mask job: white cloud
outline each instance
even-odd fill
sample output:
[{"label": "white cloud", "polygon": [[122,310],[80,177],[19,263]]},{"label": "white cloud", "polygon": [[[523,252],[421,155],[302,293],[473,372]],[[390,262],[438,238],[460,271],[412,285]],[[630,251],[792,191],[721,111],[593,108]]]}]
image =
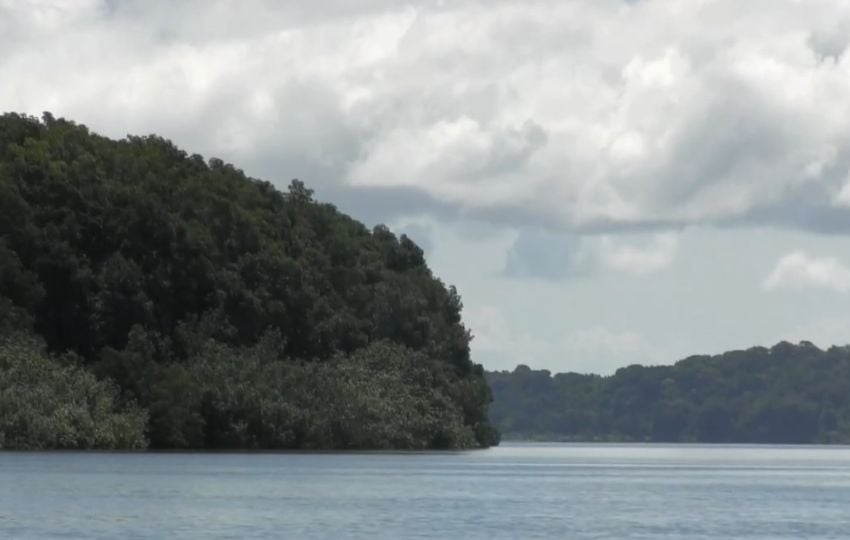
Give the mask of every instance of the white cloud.
[{"label": "white cloud", "polygon": [[802,251],[795,251],[784,256],[778,261],[774,269],[763,281],[763,288],[767,290],[786,289],[798,290],[813,289],[824,289],[843,293],[850,292],[850,270],[835,258],[811,256]]},{"label": "white cloud", "polygon": [[640,275],[653,273],[665,269],[671,265],[675,256],[677,245],[677,236],[671,233],[651,235],[650,240],[642,245],[625,243],[620,239],[608,236],[602,238],[599,247],[600,257],[605,265],[618,271]]},{"label": "white cloud", "polygon": [[33,0],[0,0],[0,102],[7,108],[38,114],[46,108],[112,134],[159,132],[192,150],[216,154],[281,184],[296,175],[313,184],[341,184],[356,189],[403,188],[420,194],[425,204],[484,219],[582,232],[709,222],[764,223],[850,231],[846,183],[850,166],[850,62],[850,4],[841,0],[753,0],[744,11],[736,0],[717,0],[684,4],[677,0],[643,2],[559,0],[535,2],[470,0],[450,3],[425,0],[411,2],[334,0],[313,4],[249,0],[236,8],[228,1],[144,2]]}]

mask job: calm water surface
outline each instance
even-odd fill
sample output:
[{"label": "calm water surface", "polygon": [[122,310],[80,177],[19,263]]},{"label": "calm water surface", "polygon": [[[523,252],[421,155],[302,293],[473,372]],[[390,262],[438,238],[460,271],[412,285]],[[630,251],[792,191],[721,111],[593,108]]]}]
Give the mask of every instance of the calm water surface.
[{"label": "calm water surface", "polygon": [[544,445],[508,444],[492,450],[458,453],[386,454],[166,454],[42,453],[0,453],[0,539],[89,539],[416,538],[499,539],[546,538],[824,539],[850,536],[850,447],[771,447],[663,445]]}]

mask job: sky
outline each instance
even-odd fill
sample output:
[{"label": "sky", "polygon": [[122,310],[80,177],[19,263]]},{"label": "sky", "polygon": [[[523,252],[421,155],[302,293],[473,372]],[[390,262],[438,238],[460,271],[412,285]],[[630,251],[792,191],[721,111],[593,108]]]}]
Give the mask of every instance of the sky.
[{"label": "sky", "polygon": [[511,369],[519,363],[546,370],[609,373],[626,364],[667,364],[690,355],[807,339],[822,347],[850,342],[850,53],[850,3],[845,0],[468,0],[399,1],[377,0],[275,1],[245,0],[0,0],[0,110],[39,115],[46,110],[112,137],[157,133],[190,152],[217,157],[282,188],[298,177],[326,201],[370,225],[384,223],[422,245],[434,274],[457,287],[464,300],[464,320],[474,335],[472,357],[489,369]]}]

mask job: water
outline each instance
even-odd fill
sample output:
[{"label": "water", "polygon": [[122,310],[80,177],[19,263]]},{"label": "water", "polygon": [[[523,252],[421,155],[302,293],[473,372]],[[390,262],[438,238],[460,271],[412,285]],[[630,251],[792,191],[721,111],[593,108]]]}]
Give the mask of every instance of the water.
[{"label": "water", "polygon": [[327,539],[344,538],[395,539],[402,538],[515,539],[525,538],[612,539],[719,539],[846,538],[850,532],[850,448],[657,445],[508,445],[486,451],[455,453],[383,454],[114,454],[92,453],[0,453],[0,539],[237,539],[260,538]]}]

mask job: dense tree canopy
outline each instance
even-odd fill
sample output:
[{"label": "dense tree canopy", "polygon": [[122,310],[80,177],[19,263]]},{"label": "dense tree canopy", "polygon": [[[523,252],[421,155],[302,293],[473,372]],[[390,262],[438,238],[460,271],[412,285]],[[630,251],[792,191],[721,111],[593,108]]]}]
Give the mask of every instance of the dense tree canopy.
[{"label": "dense tree canopy", "polygon": [[[251,179],[229,164],[186,154],[168,141],[155,136],[111,140],[91,133],[83,126],[45,114],[42,120],[10,113],[0,117],[0,343],[7,347],[0,361],[0,438],[9,446],[139,446],[138,427],[154,448],[415,448],[483,446],[496,442],[498,436],[487,420],[489,393],[481,367],[470,362],[469,333],[461,322],[461,301],[457,291],[433,276],[415,242],[380,225],[373,230],[313,198],[312,191],[296,179],[284,194],[268,183]],[[30,378],[9,379],[10,368],[51,372],[39,388],[65,384],[63,378],[102,396],[98,412],[116,426],[114,437],[93,438],[79,430],[59,442],[34,433],[36,422],[63,422],[52,407],[74,406],[57,393],[54,405],[40,403],[29,419],[12,418],[4,402],[27,408]]]},{"label": "dense tree canopy", "polygon": [[487,373],[494,397],[490,418],[505,434],[513,437],[556,440],[593,441],[735,442],[748,443],[850,443],[850,347],[835,347],[823,351],[807,341],[796,345],[783,342],[771,348],[757,347],[711,357],[701,356],[690,357],[671,366],[644,367],[635,365],[620,369],[609,377],[571,373],[553,375],[548,371],[519,366],[512,372]]}]

